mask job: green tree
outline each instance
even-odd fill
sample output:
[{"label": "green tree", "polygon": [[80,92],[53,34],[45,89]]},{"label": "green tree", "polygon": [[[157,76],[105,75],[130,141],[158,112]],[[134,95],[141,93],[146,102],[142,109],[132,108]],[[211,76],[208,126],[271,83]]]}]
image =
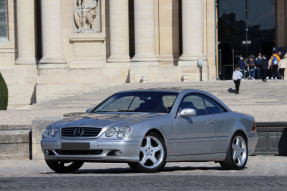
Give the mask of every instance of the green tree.
[{"label": "green tree", "polygon": [[7,109],[8,101],[8,89],[4,79],[3,78],[0,72],[0,110],[5,110]]}]

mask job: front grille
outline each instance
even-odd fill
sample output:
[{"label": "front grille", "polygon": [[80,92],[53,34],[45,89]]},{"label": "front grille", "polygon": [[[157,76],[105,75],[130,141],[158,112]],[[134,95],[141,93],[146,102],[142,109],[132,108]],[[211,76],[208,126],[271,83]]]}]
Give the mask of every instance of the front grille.
[{"label": "front grille", "polygon": [[85,138],[86,137],[97,137],[100,132],[101,132],[101,128],[85,127],[69,127],[67,128],[62,128],[61,131],[61,136],[64,137],[81,137]]},{"label": "front grille", "polygon": [[62,155],[99,155],[104,151],[102,150],[55,150],[56,153]]}]

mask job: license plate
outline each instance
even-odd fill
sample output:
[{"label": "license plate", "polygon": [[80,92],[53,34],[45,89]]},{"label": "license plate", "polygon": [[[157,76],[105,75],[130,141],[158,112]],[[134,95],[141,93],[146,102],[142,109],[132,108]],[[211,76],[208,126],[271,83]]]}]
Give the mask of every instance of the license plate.
[{"label": "license plate", "polygon": [[90,150],[90,143],[62,143],[62,150]]}]

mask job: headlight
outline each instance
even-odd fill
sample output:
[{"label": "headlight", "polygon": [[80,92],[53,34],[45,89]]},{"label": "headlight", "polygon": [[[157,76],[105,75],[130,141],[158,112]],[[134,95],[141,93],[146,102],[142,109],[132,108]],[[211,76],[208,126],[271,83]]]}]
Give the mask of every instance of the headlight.
[{"label": "headlight", "polygon": [[106,131],[105,133],[106,137],[111,137],[116,133],[116,129],[113,127],[109,127]]},{"label": "headlight", "polygon": [[51,133],[51,134],[54,138],[56,136],[58,132],[58,128],[52,128]]},{"label": "headlight", "polygon": [[58,131],[59,131],[57,127],[55,127],[47,126],[43,132],[42,135],[45,139],[46,138],[50,135],[52,135],[54,137],[57,135]]},{"label": "headlight", "polygon": [[123,127],[119,129],[117,133],[118,138],[122,138],[120,139],[128,137],[131,131],[131,128],[129,127]]}]

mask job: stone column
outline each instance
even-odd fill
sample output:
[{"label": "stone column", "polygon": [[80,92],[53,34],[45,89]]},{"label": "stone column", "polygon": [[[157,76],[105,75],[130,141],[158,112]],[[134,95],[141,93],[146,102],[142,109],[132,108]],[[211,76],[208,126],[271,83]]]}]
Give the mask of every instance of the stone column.
[{"label": "stone column", "polygon": [[200,58],[204,57],[203,42],[204,41],[203,36],[204,31],[203,30],[203,1],[201,0],[182,0],[182,29],[183,53],[181,57],[180,58],[181,61],[187,61],[198,60],[198,58]]},{"label": "stone column", "polygon": [[40,62],[40,68],[66,68],[66,61],[63,56],[62,27],[62,0],[41,0],[42,24],[42,48],[43,56]]},{"label": "stone column", "polygon": [[[287,26],[286,21],[285,24],[285,47],[287,47]],[[287,2],[285,2],[285,21],[287,20]],[[285,70],[286,70],[286,69],[285,68]],[[285,79],[286,79],[286,78],[285,77]]]},{"label": "stone column", "polygon": [[110,0],[109,2],[110,10],[109,8],[110,20],[110,57],[108,58],[108,62],[130,62],[129,51],[129,7],[128,0]]},{"label": "stone column", "polygon": [[17,41],[18,57],[16,61],[16,64],[32,64],[36,65],[36,54],[35,43],[36,45],[35,38],[35,0],[16,0],[16,4],[17,26]]},{"label": "stone column", "polygon": [[277,8],[275,13],[276,19],[276,46],[284,47],[287,39],[286,38],[286,19],[285,15],[286,13],[286,9],[285,9],[287,2],[286,4],[285,0],[277,0]]},{"label": "stone column", "polygon": [[155,51],[155,4],[154,0],[134,0],[134,15],[135,23],[134,22],[135,29],[135,55],[132,60],[132,61],[137,62],[153,62],[159,60],[156,58]]}]

